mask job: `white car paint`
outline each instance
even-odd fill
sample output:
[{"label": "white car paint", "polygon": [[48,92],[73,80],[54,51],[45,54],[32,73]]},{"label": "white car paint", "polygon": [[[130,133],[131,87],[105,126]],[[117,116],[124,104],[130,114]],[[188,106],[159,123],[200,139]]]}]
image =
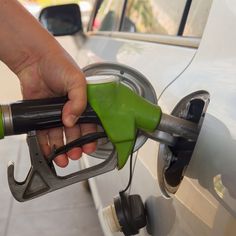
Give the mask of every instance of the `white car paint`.
[{"label": "white car paint", "polygon": [[172,81],[182,73],[189,64],[194,56],[196,49],[194,48],[188,48],[175,46],[171,46],[163,44],[141,42],[133,40],[121,39],[93,35],[95,36],[89,36],[81,48],[79,48],[76,59],[79,65],[82,67],[91,63],[105,61],[122,63],[137,69],[149,79],[155,89],[158,97],[165,87]]},{"label": "white car paint", "polygon": [[[236,134],[236,124],[235,120],[236,116],[234,106],[236,99],[236,85],[235,81],[236,71],[235,65],[236,61],[236,50],[235,46],[236,34],[232,30],[236,21],[235,1],[225,1],[215,0],[213,3],[207,26],[198,52],[193,62],[180,79],[167,89],[160,100],[160,105],[165,104],[169,112],[176,104],[176,102],[184,96],[194,91],[204,89],[210,93],[210,102],[194,154],[186,174],[185,180],[178,191],[173,201],[175,202],[179,201],[192,217],[185,217],[184,221],[188,224],[191,231],[187,231],[190,236],[192,232],[201,232],[201,235],[236,235],[236,229],[235,221],[236,213],[235,185],[233,183],[236,176],[235,168],[236,164],[235,152],[236,152],[235,140]],[[183,222],[183,215],[181,221],[176,218],[176,222]],[[216,187],[221,183],[221,191]],[[224,177],[224,182],[218,182]],[[175,97],[172,96],[174,91]],[[173,228],[177,231],[177,227]]]},{"label": "white car paint", "polygon": [[[210,102],[200,135],[191,161],[184,178],[177,193],[170,199],[163,198],[157,182],[157,169],[158,143],[149,140],[137,153],[138,159],[135,170],[132,187],[132,192],[141,194],[146,203],[151,215],[151,220],[155,227],[153,235],[216,235],[236,235],[236,200],[232,195],[235,191],[234,181],[236,176],[235,165],[236,167],[235,150],[236,124],[234,107],[236,99],[236,86],[235,82],[236,72],[236,49],[235,45],[236,35],[234,31],[236,19],[236,9],[234,1],[214,0],[208,22],[198,50],[189,48],[152,43],[148,43],[102,36],[89,36],[82,48],[78,50],[77,61],[80,65],[84,66],[93,62],[108,61],[123,63],[137,69],[147,77],[154,87],[158,97],[166,89],[159,100],[159,104],[165,113],[170,113],[180,100],[187,95],[198,90],[207,90],[210,95]],[[128,166],[119,172],[115,171],[90,180],[91,185],[99,215],[102,208],[112,202],[112,198],[125,186],[128,176]],[[227,176],[225,185],[219,181],[223,174]],[[141,230],[140,235],[148,235],[145,230]],[[87,160],[87,165],[97,162]],[[112,235],[106,228],[105,235]],[[221,183],[222,191],[216,188]],[[102,217],[99,218],[104,226]]]},{"label": "white car paint", "polygon": [[[170,114],[179,101],[188,94],[200,90],[207,90],[210,95],[210,102],[193,156],[184,178],[177,193],[167,200],[163,197],[158,185],[157,174],[157,164],[159,144],[150,140],[135,154],[137,158],[131,192],[140,194],[145,201],[149,214],[149,218],[154,228],[153,235],[162,236],[168,235],[175,236],[195,235],[220,236],[236,235],[236,207],[235,192],[236,164],[235,151],[236,124],[235,120],[236,116],[234,109],[236,98],[236,85],[235,81],[236,73],[236,35],[234,31],[236,19],[236,5],[234,0],[214,0],[205,30],[199,48],[191,47],[183,42],[181,46],[170,43],[170,37],[164,37],[158,42],[151,42],[150,38],[145,41],[138,41],[129,37],[119,37],[119,33],[111,35],[86,34],[86,37],[79,35],[57,38],[78,63],[82,67],[94,62],[108,61],[123,63],[130,66],[143,73],[152,84],[159,98],[158,102],[164,112]],[[102,208],[111,203],[113,199],[126,185],[130,168],[126,165],[121,171],[115,171],[90,179],[91,188],[102,227],[105,235],[112,235],[107,228],[101,214]],[[99,162],[89,157],[84,159],[86,167]],[[149,235],[144,228],[139,235]],[[222,176],[226,176],[226,180],[220,182]],[[120,232],[114,235],[122,235]],[[220,185],[221,189],[216,187]]]}]

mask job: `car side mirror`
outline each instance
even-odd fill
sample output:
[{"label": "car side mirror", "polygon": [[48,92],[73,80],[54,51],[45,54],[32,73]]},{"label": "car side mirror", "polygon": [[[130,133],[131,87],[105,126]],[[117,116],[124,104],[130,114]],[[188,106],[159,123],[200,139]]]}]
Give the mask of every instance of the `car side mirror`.
[{"label": "car side mirror", "polygon": [[55,36],[72,35],[80,31],[83,31],[83,27],[82,23],[81,14],[80,8],[78,4],[66,4],[64,5],[60,5],[47,7],[43,9],[42,10],[39,16],[39,20],[44,27]]}]

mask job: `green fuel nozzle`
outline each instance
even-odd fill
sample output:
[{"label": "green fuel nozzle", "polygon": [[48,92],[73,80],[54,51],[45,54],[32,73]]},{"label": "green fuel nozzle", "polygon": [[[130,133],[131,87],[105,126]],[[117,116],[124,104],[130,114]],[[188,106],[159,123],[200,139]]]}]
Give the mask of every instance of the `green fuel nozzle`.
[{"label": "green fuel nozzle", "polygon": [[[136,136],[137,130],[151,132],[155,130],[159,123],[161,118],[161,111],[160,107],[150,103],[146,100],[138,95],[126,86],[120,83],[117,77],[111,77],[108,83],[107,80],[98,82],[88,83],[87,89],[88,91],[88,107],[79,120],[80,123],[101,123],[109,139],[116,149],[118,158],[118,169],[122,168],[125,164],[133,148]],[[39,130],[62,126],[61,115],[63,106],[67,100],[66,96],[58,98],[54,98],[35,100],[28,100],[1,106],[0,127],[0,134],[2,139],[6,135],[12,135],[26,133],[33,130]]]},{"label": "green fuel nozzle", "polygon": [[161,118],[161,110],[159,106],[152,104],[138,95],[126,86],[119,82],[118,78],[114,78],[114,80],[110,82],[100,83],[94,84],[92,83],[88,85],[88,99],[89,103],[100,119],[109,139],[115,147],[118,155],[118,169],[123,167],[132,151],[136,137],[137,130],[140,130],[148,132],[152,132],[157,128]]}]

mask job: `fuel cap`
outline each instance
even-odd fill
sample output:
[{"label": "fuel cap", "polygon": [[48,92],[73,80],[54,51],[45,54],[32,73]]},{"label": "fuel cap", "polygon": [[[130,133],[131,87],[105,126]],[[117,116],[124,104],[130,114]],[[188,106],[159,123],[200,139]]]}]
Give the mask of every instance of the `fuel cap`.
[{"label": "fuel cap", "polygon": [[146,211],[140,195],[128,195],[124,193],[121,192],[114,200],[114,204],[111,205],[103,209],[103,215],[110,229],[113,233],[121,231],[127,236],[138,234],[140,229],[146,226],[147,222],[146,217]]}]

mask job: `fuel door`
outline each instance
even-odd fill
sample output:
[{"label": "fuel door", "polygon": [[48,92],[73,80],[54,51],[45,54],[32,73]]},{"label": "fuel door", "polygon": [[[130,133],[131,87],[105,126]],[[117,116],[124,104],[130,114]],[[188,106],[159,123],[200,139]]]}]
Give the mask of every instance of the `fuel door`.
[{"label": "fuel door", "polygon": [[[159,184],[161,191],[166,198],[170,198],[171,195],[176,193],[179,187],[184,176],[185,171],[191,159],[196,143],[195,141],[184,139],[180,137],[176,137],[176,141],[174,145],[170,146],[167,144],[160,144],[158,156],[157,171]],[[210,99],[209,93],[205,91],[198,91],[187,96],[180,101],[174,109],[171,114],[174,116],[187,120],[191,121],[197,124],[200,131],[204,118]]]}]

